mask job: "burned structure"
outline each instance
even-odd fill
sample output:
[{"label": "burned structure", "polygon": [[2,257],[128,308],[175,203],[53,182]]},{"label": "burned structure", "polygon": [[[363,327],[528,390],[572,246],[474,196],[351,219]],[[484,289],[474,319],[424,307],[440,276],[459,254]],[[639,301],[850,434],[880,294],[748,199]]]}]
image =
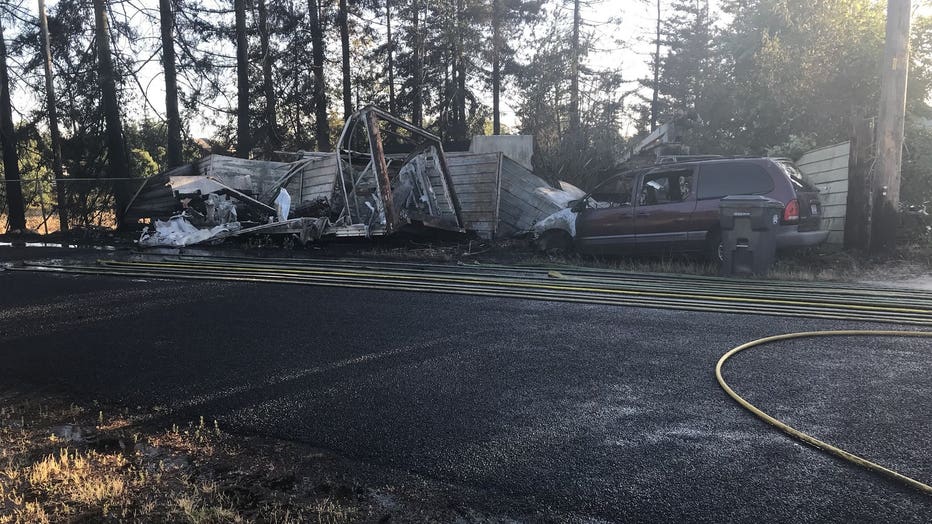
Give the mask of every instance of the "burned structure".
[{"label": "burned structure", "polygon": [[507,237],[526,232],[540,219],[565,206],[570,193],[553,188],[522,165],[499,152],[445,154],[439,137],[370,105],[352,115],[345,124],[334,153],[301,152],[288,154],[295,160],[288,162],[252,160],[216,155],[145,180],[124,212],[129,220],[152,219],[154,227],[146,229],[139,241],[142,246],[168,245],[183,246],[242,236],[257,244],[276,237],[286,246],[311,242],[324,236],[347,237],[374,237],[391,235],[401,231],[430,232],[471,232],[484,239]]},{"label": "burned structure", "polygon": [[[211,155],[195,163],[147,179],[138,189],[126,210],[129,219],[151,218],[156,229],[145,231],[140,241],[144,245],[183,245],[240,236],[282,236],[285,242],[309,242],[324,235],[369,237],[387,235],[409,228],[428,228],[463,232],[460,210],[439,138],[370,105],[347,119],[335,153],[293,153],[297,159],[291,162],[258,161]],[[405,144],[408,153],[386,154],[383,139],[387,135],[394,137],[394,142]]]}]

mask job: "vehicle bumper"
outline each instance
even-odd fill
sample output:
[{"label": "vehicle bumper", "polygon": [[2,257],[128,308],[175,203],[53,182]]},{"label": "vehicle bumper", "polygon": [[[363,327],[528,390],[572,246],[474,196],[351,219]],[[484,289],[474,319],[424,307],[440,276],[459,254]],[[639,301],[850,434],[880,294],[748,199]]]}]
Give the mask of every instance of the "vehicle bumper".
[{"label": "vehicle bumper", "polygon": [[776,241],[778,249],[815,246],[825,242],[829,234],[828,230],[819,230],[802,232],[798,231],[797,225],[788,227],[781,227],[777,234]]}]

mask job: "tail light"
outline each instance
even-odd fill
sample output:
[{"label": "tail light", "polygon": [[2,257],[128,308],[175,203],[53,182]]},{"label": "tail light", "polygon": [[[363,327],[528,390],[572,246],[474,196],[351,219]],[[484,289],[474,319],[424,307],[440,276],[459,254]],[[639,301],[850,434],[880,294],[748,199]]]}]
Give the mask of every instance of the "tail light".
[{"label": "tail light", "polygon": [[800,217],[799,208],[799,204],[797,199],[791,199],[785,207],[783,215],[783,223],[793,223],[798,222]]}]

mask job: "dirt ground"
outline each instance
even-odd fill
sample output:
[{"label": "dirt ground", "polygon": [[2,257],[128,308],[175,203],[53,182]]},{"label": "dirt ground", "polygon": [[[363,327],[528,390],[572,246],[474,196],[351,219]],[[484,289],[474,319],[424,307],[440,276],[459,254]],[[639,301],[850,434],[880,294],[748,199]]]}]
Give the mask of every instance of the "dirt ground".
[{"label": "dirt ground", "polygon": [[95,522],[324,522],[432,522],[502,520],[502,516],[491,516],[469,507],[470,493],[408,472],[372,467],[293,441],[228,433],[214,420],[200,420],[168,424],[172,414],[157,406],[150,412],[119,410],[103,405],[78,405],[61,398],[28,396],[9,391],[0,394],[0,523]]}]

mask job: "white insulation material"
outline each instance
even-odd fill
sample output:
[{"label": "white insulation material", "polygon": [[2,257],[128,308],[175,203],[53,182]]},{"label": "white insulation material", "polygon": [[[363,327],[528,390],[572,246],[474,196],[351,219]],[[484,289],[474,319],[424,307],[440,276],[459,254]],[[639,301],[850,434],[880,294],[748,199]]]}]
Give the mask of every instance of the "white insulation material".
[{"label": "white insulation material", "polygon": [[166,221],[155,220],[155,232],[150,232],[148,227],[145,228],[139,240],[139,244],[146,247],[165,246],[183,247],[206,241],[222,233],[239,230],[241,225],[237,222],[220,225],[207,229],[200,229],[191,224],[185,217],[178,215]]}]

